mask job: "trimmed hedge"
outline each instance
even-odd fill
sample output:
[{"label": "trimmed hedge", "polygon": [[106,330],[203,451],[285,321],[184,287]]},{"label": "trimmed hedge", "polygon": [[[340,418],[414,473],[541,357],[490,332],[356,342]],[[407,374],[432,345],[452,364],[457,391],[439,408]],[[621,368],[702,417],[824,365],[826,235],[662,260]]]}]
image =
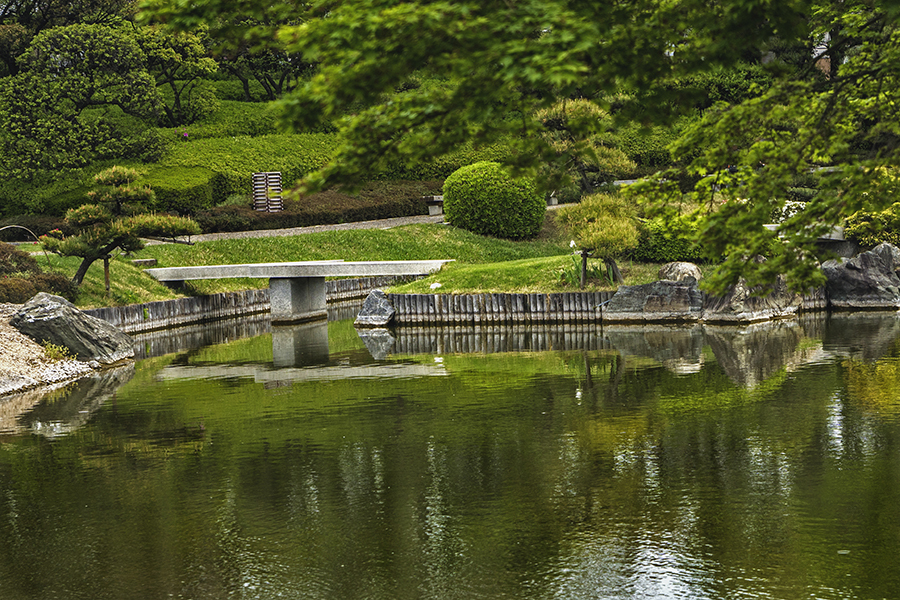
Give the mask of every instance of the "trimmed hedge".
[{"label": "trimmed hedge", "polygon": [[256,212],[252,209],[250,197],[243,205],[221,206],[198,212],[194,217],[205,233],[285,228],[379,219],[427,214],[427,207],[421,196],[439,194],[443,182],[439,180],[427,181],[368,182],[355,194],[349,194],[336,189],[304,196],[296,200],[289,197],[285,200],[284,211],[275,213]]},{"label": "trimmed hedge", "polygon": [[217,110],[191,124],[173,128],[159,128],[160,135],[170,143],[188,143],[201,139],[241,136],[260,136],[278,133],[278,114],[271,103],[252,103],[226,100],[220,101]]},{"label": "trimmed hedge", "polygon": [[145,176],[137,180],[137,184],[150,186],[155,194],[154,209],[161,211],[175,213],[182,215],[191,215],[201,210],[208,209],[225,200],[225,196],[217,196],[215,192],[225,189],[221,176],[208,169],[200,167],[173,167],[162,169],[155,169]]},{"label": "trimmed hedge", "polygon": [[94,185],[93,176],[104,167],[99,165],[88,168],[61,173],[47,173],[36,176],[31,180],[12,179],[0,180],[0,208],[4,215],[26,214],[63,215],[65,211],[86,202],[86,194]]},{"label": "trimmed hedge", "polygon": [[458,169],[446,179],[443,189],[443,208],[446,219],[450,224],[475,233],[509,239],[520,239],[533,237],[541,230],[546,210],[546,203],[542,195],[538,193],[533,182],[525,179],[514,179],[503,166],[495,162],[481,162]]},{"label": "trimmed hedge", "polygon": [[337,146],[336,137],[325,134],[303,134],[291,135],[285,134],[256,137],[244,136],[193,140],[173,145],[159,164],[161,168],[184,167],[199,167],[207,169],[217,174],[211,194],[214,199],[224,199],[234,194],[249,194],[251,190],[251,178],[253,172],[280,171],[284,187],[289,187],[308,172],[322,167],[330,158]]},{"label": "trimmed hedge", "polygon": [[[315,133],[311,134],[287,134],[256,137],[245,136],[191,140],[173,145],[167,155],[150,174],[157,181],[165,179],[172,169],[178,167],[204,168],[216,174],[210,179],[212,203],[219,204],[231,195],[251,193],[251,177],[253,172],[280,171],[285,189],[310,172],[324,166],[331,158],[337,148],[337,137],[330,134]],[[499,159],[508,154],[508,146],[501,144],[478,149],[466,146],[426,164],[412,165],[395,165],[384,171],[370,173],[370,181],[430,181],[446,177],[462,166],[490,158]],[[184,209],[199,201],[193,195],[198,192],[184,192],[191,194],[191,199],[179,201],[168,197],[158,204],[162,211],[166,206],[177,206],[180,213],[191,214]],[[173,195],[177,193],[177,186],[169,183]],[[154,184],[158,199],[160,195],[158,187]]]},{"label": "trimmed hedge", "polygon": [[[24,227],[39,237],[55,229],[61,230],[67,236],[75,232],[65,221],[62,217],[43,215],[13,215],[0,220],[0,228],[12,225]],[[31,234],[24,230],[17,227],[0,231],[0,241],[13,242],[33,242],[37,241]]]}]

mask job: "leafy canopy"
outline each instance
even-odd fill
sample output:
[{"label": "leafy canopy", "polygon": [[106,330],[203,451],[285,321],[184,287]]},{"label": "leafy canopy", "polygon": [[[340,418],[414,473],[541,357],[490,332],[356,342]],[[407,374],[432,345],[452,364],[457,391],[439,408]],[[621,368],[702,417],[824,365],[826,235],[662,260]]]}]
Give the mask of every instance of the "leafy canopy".
[{"label": "leafy canopy", "polygon": [[[897,162],[900,49],[898,0],[721,0],[621,1],[565,0],[480,0],[476,1],[312,0],[271,27],[285,50],[320,64],[317,73],[283,100],[289,125],[299,130],[334,123],[342,140],[332,161],[305,180],[309,189],[342,181],[360,182],[369,171],[397,162],[418,162],[444,154],[465,142],[485,144],[501,139],[514,140],[507,163],[534,172],[540,165],[577,163],[579,155],[561,156],[538,115],[561,99],[587,98],[608,111],[607,97],[624,89],[637,100],[618,116],[651,123],[668,119],[693,101],[671,82],[746,63],[764,65],[770,87],[735,104],[707,108],[704,123],[690,131],[673,150],[698,183],[690,201],[701,204],[706,218],[699,234],[709,253],[725,255],[725,265],[710,282],[719,289],[743,276],[753,285],[772,281],[777,272],[786,273],[794,289],[822,281],[814,261],[814,239],[860,208],[879,209],[892,199],[875,197],[872,174]],[[748,260],[772,247],[772,235],[763,227],[783,204],[793,179],[819,167],[831,167],[805,209],[781,223],[777,232],[785,249],[769,261]],[[144,0],[142,17],[158,17],[183,28],[222,21],[216,12],[223,0]],[[684,173],[669,173],[638,188],[637,195],[664,203],[681,202],[683,190],[670,183]],[[391,93],[412,75],[423,72],[440,75],[443,85],[421,87],[402,94]],[[267,5],[257,0],[242,0],[241,11],[267,11]],[[736,173],[722,173],[730,165]]]}]

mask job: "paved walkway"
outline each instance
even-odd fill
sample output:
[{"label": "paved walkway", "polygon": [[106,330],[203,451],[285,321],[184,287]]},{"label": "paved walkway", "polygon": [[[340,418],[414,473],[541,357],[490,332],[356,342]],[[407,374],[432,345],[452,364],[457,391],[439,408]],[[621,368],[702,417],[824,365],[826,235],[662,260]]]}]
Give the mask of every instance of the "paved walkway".
[{"label": "paved walkway", "polygon": [[[444,215],[416,215],[418,216],[400,217],[386,219],[292,228],[215,233],[190,236],[190,242],[201,242],[228,239],[239,239],[273,237],[287,237],[312,233],[343,230],[376,229],[386,229],[415,224],[444,223]],[[168,242],[150,240],[145,242],[150,245]],[[556,210],[564,205],[553,205],[546,208],[550,210]]]},{"label": "paved walkway", "polygon": [[237,239],[271,237],[285,237],[329,231],[365,229],[388,229],[412,224],[443,223],[443,215],[432,216],[424,215],[394,218],[386,219],[314,226],[266,230],[259,230],[205,234],[191,236],[191,241],[195,242],[212,241],[224,239]]}]

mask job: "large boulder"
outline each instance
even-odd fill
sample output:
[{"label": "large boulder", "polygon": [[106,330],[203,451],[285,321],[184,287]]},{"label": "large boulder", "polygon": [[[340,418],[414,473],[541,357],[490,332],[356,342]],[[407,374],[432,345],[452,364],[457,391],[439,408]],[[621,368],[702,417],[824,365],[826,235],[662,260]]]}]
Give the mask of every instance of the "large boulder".
[{"label": "large boulder", "polygon": [[702,295],[695,281],[676,282],[664,280],[637,286],[619,286],[617,292],[603,309],[602,317],[605,321],[624,322],[672,322],[695,321],[700,318],[702,307]]},{"label": "large boulder", "polygon": [[844,309],[895,309],[900,307],[900,282],[896,270],[900,264],[900,249],[890,244],[884,243],[869,251],[861,253],[853,258],[826,261],[822,266],[822,270],[828,280],[825,287],[829,305],[833,308]]},{"label": "large boulder", "polygon": [[703,321],[714,323],[749,323],[792,316],[796,314],[803,303],[803,297],[789,290],[784,276],[779,276],[768,294],[759,297],[754,289],[749,287],[742,281],[730,288],[725,296],[719,297],[710,296],[706,299],[703,312]]},{"label": "large boulder", "polygon": [[699,267],[694,263],[679,261],[664,264],[658,271],[658,278],[661,280],[668,280],[680,282],[689,281],[690,278],[698,282],[702,277],[702,273]]},{"label": "large boulder", "polygon": [[396,311],[385,294],[382,290],[373,290],[366,299],[355,321],[354,325],[358,327],[385,327],[389,325],[393,319]]},{"label": "large boulder", "polygon": [[45,293],[39,293],[30,300],[10,318],[10,324],[22,333],[39,343],[47,342],[67,348],[80,361],[96,361],[102,364],[110,364],[134,357],[133,342],[131,338],[107,322],[85,314],[64,298]]}]

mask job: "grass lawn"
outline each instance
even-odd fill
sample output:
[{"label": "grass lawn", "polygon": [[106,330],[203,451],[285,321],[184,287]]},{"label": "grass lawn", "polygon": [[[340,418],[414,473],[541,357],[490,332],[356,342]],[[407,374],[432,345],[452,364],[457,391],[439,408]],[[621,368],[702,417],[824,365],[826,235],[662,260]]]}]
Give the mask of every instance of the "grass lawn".
[{"label": "grass lawn", "polygon": [[[429,292],[433,283],[440,283],[441,293],[514,292],[553,292],[578,290],[577,268],[566,239],[553,229],[551,222],[537,239],[518,242],[480,236],[444,225],[418,225],[389,229],[335,231],[280,238],[246,238],[199,243],[195,245],[169,244],[149,246],[132,257],[116,256],[110,263],[112,288],[109,297],[105,291],[102,262],[98,261],[90,268],[77,300],[78,305],[84,307],[138,303],[175,298],[181,295],[158,283],[129,262],[131,258],[156,258],[160,267],[177,266],[334,259],[359,260],[454,259],[441,272],[420,281],[392,288],[396,292],[418,293]],[[187,294],[206,294],[268,286],[268,279],[224,279],[188,282]],[[656,279],[657,265],[622,262],[620,266],[628,284],[645,283]],[[72,277],[79,263],[79,259],[50,256],[51,269]],[[599,277],[588,281],[588,290],[615,289],[606,281]],[[39,264],[47,271],[46,258],[38,253]],[[600,261],[590,261],[598,267]]]}]

